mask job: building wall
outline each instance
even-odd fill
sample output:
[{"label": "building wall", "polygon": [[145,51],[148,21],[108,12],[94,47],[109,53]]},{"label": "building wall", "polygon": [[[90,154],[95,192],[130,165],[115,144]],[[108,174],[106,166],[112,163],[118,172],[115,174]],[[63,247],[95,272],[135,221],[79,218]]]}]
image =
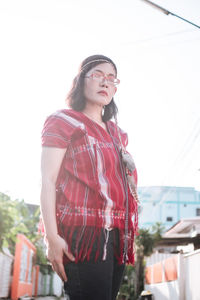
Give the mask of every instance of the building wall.
[{"label": "building wall", "polygon": [[185,274],[185,300],[195,299],[198,300],[200,299],[200,286],[199,282],[200,274],[200,250],[198,250],[184,256]]},{"label": "building wall", "polygon": [[154,284],[150,285],[145,285],[145,290],[150,290],[153,295],[155,300],[167,300],[171,299],[176,300],[182,300],[184,299],[180,299],[179,292],[178,282],[177,280],[171,282]]},{"label": "building wall", "polygon": [[62,293],[63,285],[63,283],[59,276],[55,273],[53,273],[52,284],[52,292],[51,294],[57,297],[61,297]]},{"label": "building wall", "polygon": [[13,258],[11,255],[5,254],[0,252],[0,298],[8,298],[10,289],[11,281],[11,274]]},{"label": "building wall", "polygon": [[142,206],[142,210],[140,214],[139,219],[140,226],[148,228],[157,222],[162,222],[166,229],[171,227],[181,219],[185,218],[196,217],[198,208],[200,212],[200,192],[191,187],[177,187],[153,186],[151,187],[139,187],[138,190],[139,198]]},{"label": "building wall", "polygon": [[145,271],[145,290],[149,290],[154,296],[154,300],[200,300],[200,286],[199,282],[200,274],[200,250],[196,250],[188,254],[183,255],[183,254],[170,255],[166,256],[166,254],[156,253],[152,254],[147,260]]},{"label": "building wall", "polygon": [[161,254],[157,255],[152,255],[151,261],[154,263],[146,266],[145,273],[145,290],[149,290],[154,296],[154,300],[166,300],[170,299],[177,300],[183,300],[184,298],[183,284],[184,280],[182,269],[181,269],[183,265],[182,260],[183,262],[183,258],[180,254],[172,255],[168,256],[167,258],[165,254]]}]

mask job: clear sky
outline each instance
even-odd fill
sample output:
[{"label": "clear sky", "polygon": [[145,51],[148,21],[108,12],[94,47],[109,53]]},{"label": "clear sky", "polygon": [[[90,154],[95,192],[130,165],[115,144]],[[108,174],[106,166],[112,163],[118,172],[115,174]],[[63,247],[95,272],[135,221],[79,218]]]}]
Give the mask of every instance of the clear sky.
[{"label": "clear sky", "polygon": [[[46,116],[58,109],[65,107],[65,98],[80,63],[87,56],[98,53],[110,56],[118,65],[118,76],[121,81],[115,99],[119,108],[119,125],[129,134],[129,150],[134,156],[139,176],[139,186],[161,185],[190,186],[200,191],[200,129],[200,30],[172,16],[167,16],[140,0],[0,0],[0,142],[0,191],[10,194],[14,198],[23,198],[26,202],[39,203],[40,183],[40,139],[42,127]],[[195,23],[200,25],[200,0],[155,0],[154,2]]]}]

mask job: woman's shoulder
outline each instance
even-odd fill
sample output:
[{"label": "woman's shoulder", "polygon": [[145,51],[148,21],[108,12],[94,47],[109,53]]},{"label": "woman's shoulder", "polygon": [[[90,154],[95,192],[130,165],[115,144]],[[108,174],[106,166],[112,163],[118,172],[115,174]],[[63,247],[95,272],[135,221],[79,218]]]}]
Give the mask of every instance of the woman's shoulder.
[{"label": "woman's shoulder", "polygon": [[60,109],[54,112],[47,117],[47,120],[50,120],[54,122],[57,121],[57,122],[61,122],[60,124],[64,123],[63,124],[63,125],[72,127],[76,128],[77,127],[84,129],[81,127],[84,127],[82,122],[81,121],[80,116],[80,112],[74,111],[73,109],[69,109],[65,108],[67,109]]},{"label": "woman's shoulder", "polygon": [[66,116],[70,116],[70,111],[73,111],[70,109],[59,109],[55,111],[48,116],[48,118],[54,117],[57,118],[55,117],[60,118],[66,118]]},{"label": "woman's shoulder", "polygon": [[76,119],[76,118],[73,114],[72,110],[68,109],[60,109],[48,116],[45,122],[42,132],[43,145],[57,145],[63,147],[67,147],[68,143],[74,139],[76,139],[84,135],[85,133],[85,128],[83,123]]}]

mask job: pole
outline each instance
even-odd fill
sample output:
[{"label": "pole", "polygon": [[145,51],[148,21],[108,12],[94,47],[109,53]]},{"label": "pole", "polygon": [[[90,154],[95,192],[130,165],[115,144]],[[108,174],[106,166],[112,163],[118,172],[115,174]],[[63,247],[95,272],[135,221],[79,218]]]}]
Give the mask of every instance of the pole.
[{"label": "pole", "polygon": [[143,1],[150,5],[159,10],[165,14],[167,15],[171,14],[171,15],[181,19],[182,20],[200,29],[200,26],[182,17],[177,15],[170,11],[152,2],[148,0],[141,0]]}]

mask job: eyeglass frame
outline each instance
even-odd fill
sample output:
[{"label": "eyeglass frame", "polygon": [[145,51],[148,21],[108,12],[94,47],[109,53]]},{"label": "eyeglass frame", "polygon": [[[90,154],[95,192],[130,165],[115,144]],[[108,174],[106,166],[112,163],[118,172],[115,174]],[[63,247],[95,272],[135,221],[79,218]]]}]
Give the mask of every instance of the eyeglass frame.
[{"label": "eyeglass frame", "polygon": [[86,78],[90,78],[94,80],[96,80],[100,82],[101,81],[106,79],[107,83],[113,86],[116,86],[120,84],[120,80],[117,78],[113,79],[118,81],[116,82],[112,81],[114,82],[112,82],[108,80],[108,76],[110,75],[107,75],[102,72],[99,74],[99,80],[101,77],[101,80],[100,81],[97,79],[98,77],[94,78],[94,76],[93,78],[94,74],[98,74],[97,72],[93,72],[93,73],[89,75],[85,75],[84,77]]}]

